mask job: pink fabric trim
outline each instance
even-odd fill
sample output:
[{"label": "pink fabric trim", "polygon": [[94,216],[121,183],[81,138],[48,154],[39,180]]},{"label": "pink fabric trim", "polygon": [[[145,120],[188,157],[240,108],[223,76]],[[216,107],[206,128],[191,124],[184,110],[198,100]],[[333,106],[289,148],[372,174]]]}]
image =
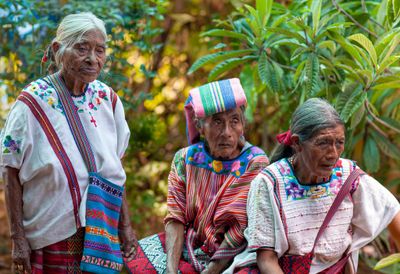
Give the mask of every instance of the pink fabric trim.
[{"label": "pink fabric trim", "polygon": [[241,91],[239,92],[234,92],[234,94],[235,100],[237,105],[243,105],[247,106],[247,101],[246,96],[239,79],[237,78],[233,78],[229,80],[231,84],[232,89],[234,90]]},{"label": "pink fabric trim", "polygon": [[199,88],[195,88],[190,91],[190,94],[192,98],[192,103],[190,104],[193,109],[195,116],[196,116],[200,118],[204,118],[205,117],[205,113],[203,105],[201,99],[199,91],[198,93]]}]

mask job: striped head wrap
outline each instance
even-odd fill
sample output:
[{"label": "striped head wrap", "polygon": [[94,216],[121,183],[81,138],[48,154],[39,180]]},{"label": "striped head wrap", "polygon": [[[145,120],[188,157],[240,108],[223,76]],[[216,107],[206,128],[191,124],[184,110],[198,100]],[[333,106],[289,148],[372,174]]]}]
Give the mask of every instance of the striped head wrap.
[{"label": "striped head wrap", "polygon": [[191,90],[188,98],[185,104],[185,113],[187,125],[187,135],[189,144],[193,144],[199,141],[200,134],[194,122],[195,118],[204,118],[211,115],[240,107],[247,104],[246,96],[238,78],[231,78],[233,79],[228,79],[209,83]]}]

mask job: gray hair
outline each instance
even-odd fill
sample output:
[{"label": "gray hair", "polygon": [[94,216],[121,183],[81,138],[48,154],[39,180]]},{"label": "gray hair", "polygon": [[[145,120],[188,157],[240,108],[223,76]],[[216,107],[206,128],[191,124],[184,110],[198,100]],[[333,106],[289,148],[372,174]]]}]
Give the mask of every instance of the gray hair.
[{"label": "gray hair", "polygon": [[[336,127],[338,125],[344,125],[344,123],[335,109],[326,100],[318,98],[309,99],[296,109],[292,116],[290,128],[292,134],[297,134],[301,142],[307,141],[316,135],[321,130],[328,128]],[[292,147],[281,143],[274,152],[271,159],[271,163],[287,157],[291,156],[295,153]]]},{"label": "gray hair", "polygon": [[99,30],[103,36],[106,42],[107,38],[107,35],[104,22],[93,14],[89,12],[82,13],[72,14],[66,16],[61,22],[58,27],[56,36],[51,43],[55,42],[59,43],[60,47],[56,53],[54,53],[54,57],[55,65],[60,69],[62,66],[62,58],[67,48],[72,46],[80,41],[85,33],[91,30]]}]

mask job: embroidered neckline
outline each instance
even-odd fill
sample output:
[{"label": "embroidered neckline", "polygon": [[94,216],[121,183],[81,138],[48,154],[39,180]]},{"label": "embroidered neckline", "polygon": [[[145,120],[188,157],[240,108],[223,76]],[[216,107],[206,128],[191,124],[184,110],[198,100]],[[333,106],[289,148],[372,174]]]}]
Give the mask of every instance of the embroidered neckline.
[{"label": "embroidered neckline", "polygon": [[201,168],[204,168],[218,174],[222,174],[226,175],[231,174],[236,177],[239,177],[246,171],[249,161],[256,156],[264,154],[264,152],[259,148],[255,146],[248,146],[243,149],[240,155],[233,159],[227,160],[216,160],[206,151],[205,146],[203,142],[199,142],[189,147],[186,159],[187,164]]},{"label": "embroidered neckline", "polygon": [[337,195],[343,183],[343,177],[342,179],[343,170],[342,161],[343,160],[339,159],[332,171],[329,181],[316,184],[312,184],[306,185],[300,183],[294,174],[293,169],[288,160],[286,158],[277,162],[278,169],[282,178],[283,176],[285,190],[288,200],[299,200],[308,198],[313,199],[329,196]]}]

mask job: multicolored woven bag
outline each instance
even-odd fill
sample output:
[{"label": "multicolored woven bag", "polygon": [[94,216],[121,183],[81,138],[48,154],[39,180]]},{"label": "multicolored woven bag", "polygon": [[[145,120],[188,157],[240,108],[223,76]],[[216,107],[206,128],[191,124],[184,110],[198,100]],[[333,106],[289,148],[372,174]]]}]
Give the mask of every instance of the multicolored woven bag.
[{"label": "multicolored woven bag", "polygon": [[89,172],[89,181],[87,193],[86,214],[86,220],[83,255],[80,268],[84,271],[95,273],[106,273],[104,274],[120,273],[123,267],[123,262],[118,235],[118,226],[123,193],[123,187],[117,185],[104,178],[98,173],[93,152],[77,111],[70,94],[63,82],[59,73],[56,73],[47,77],[54,86],[64,110],[69,125],[75,141]]}]

